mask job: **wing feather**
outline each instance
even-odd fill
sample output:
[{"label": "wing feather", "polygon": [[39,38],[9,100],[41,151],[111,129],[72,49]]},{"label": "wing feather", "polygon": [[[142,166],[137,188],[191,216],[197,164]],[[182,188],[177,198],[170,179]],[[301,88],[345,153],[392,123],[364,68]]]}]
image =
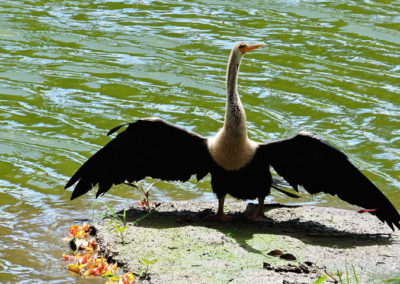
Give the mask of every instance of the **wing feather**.
[{"label": "wing feather", "polygon": [[99,186],[97,196],[107,191],[114,185],[127,181],[131,182],[140,180],[148,176],[165,180],[187,181],[195,173],[200,180],[209,172],[209,155],[206,144],[206,139],[196,134],[157,118],[140,119],[129,125],[126,130],[120,133],[112,140],[84,163],[71,178],[65,186],[67,188],[78,182],[71,196],[71,200],[84,194],[97,185]]},{"label": "wing feather", "polygon": [[386,222],[393,230],[395,226],[400,229],[400,216],[397,210],[379,189],[363,174],[351,163],[346,155],[338,149],[308,133],[301,133],[291,138],[271,143],[263,144],[259,147],[259,152],[275,170],[280,175],[296,190],[299,185],[304,187],[307,191],[313,194],[321,192],[328,193],[332,195],[336,195],[343,200],[355,205],[368,209],[375,209],[370,213],[377,216],[381,221]]}]

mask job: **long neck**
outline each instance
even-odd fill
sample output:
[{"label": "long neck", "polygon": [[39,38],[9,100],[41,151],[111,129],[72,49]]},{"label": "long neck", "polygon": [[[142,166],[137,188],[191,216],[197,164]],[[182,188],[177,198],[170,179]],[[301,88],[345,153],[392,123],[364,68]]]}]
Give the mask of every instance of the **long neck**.
[{"label": "long neck", "polygon": [[229,135],[236,138],[247,138],[246,115],[239,96],[237,90],[237,83],[240,60],[240,58],[235,58],[238,56],[232,51],[228,62],[226,83],[227,93],[226,112],[225,116],[224,129],[227,133]]}]

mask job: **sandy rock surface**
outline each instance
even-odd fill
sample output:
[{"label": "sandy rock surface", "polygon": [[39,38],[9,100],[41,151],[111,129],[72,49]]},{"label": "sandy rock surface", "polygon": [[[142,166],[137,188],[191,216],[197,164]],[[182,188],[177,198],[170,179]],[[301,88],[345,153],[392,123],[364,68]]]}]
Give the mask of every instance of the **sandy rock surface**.
[{"label": "sandy rock surface", "polygon": [[[271,204],[266,206],[266,220],[262,222],[250,222],[246,218],[256,209],[256,205],[242,202],[226,204],[226,212],[234,218],[228,223],[206,222],[203,218],[213,213],[218,204],[210,202],[163,202],[151,215],[139,221],[134,222],[148,212],[140,207],[130,208],[127,212],[128,227],[124,232],[125,243],[123,244],[107,218],[96,225],[98,242],[104,254],[120,263],[124,269],[146,276],[144,282],[159,283],[313,283],[323,275],[327,276],[325,284],[339,279],[338,272],[346,282],[346,270],[351,282],[355,282],[355,276],[362,283],[380,283],[389,279],[400,279],[400,233],[391,231],[389,227],[370,214],[335,208],[306,206],[290,207]],[[156,261],[149,265],[149,270],[146,274],[144,261]]]}]

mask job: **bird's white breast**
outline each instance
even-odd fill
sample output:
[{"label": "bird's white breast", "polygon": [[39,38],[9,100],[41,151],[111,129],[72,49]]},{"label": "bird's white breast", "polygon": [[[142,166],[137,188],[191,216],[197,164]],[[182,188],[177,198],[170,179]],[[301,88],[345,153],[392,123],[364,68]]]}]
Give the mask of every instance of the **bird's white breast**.
[{"label": "bird's white breast", "polygon": [[258,144],[252,140],[248,139],[247,135],[244,137],[239,137],[233,138],[221,129],[215,137],[208,139],[208,149],[212,157],[217,164],[227,170],[238,170],[243,167],[251,161],[253,157],[258,146]]}]

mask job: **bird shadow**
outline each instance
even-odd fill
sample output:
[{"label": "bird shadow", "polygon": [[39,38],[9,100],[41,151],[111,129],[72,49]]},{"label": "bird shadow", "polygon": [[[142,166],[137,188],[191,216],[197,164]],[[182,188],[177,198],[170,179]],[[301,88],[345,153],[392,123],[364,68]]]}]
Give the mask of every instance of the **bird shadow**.
[{"label": "bird shadow", "polygon": [[[280,236],[286,236],[297,239],[306,244],[328,247],[343,248],[351,248],[363,246],[382,245],[387,245],[391,244],[395,241],[389,233],[369,233],[361,232],[355,228],[352,230],[342,229],[329,224],[317,221],[309,220],[295,216],[286,220],[277,220],[272,218],[268,218],[262,222],[252,222],[247,219],[256,209],[256,205],[251,203],[246,206],[244,211],[229,213],[233,221],[224,223],[220,222],[207,221],[206,217],[215,214],[211,208],[206,208],[196,209],[191,206],[187,208],[177,208],[174,202],[161,208],[153,210],[150,215],[148,209],[141,207],[133,207],[126,211],[126,221],[134,223],[137,226],[149,228],[163,229],[188,226],[200,226],[216,230],[228,237],[236,241],[241,247],[250,252],[261,254],[263,253],[250,244],[255,234],[262,234]],[[300,206],[288,206],[276,204],[266,204],[265,209],[266,216],[272,209],[279,208],[294,208]],[[141,218],[147,214],[147,218]]]}]

